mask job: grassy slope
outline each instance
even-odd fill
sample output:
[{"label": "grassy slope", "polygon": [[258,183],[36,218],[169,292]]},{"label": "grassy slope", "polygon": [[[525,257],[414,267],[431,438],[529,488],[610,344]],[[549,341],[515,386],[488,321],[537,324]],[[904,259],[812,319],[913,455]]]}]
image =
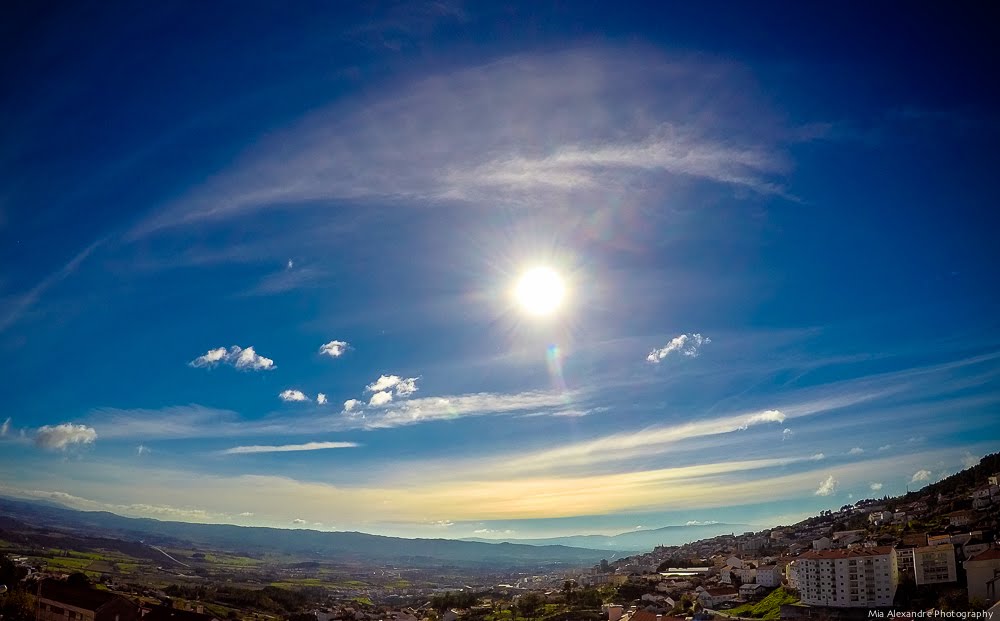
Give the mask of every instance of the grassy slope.
[{"label": "grassy slope", "polygon": [[759,602],[745,604],[727,611],[727,614],[735,616],[749,616],[762,619],[769,621],[780,619],[780,605],[796,603],[798,599],[782,587],[779,587]]}]

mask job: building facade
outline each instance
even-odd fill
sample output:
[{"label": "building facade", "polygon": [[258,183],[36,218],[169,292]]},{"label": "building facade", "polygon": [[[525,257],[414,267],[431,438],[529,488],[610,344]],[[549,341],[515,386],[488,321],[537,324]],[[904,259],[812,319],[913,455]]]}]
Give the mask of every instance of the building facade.
[{"label": "building facade", "polygon": [[914,578],[917,585],[934,584],[953,582],[957,581],[957,573],[955,547],[951,544],[940,545],[917,548],[912,549]]},{"label": "building facade", "polygon": [[898,583],[898,569],[896,552],[892,547],[885,546],[848,550],[829,550],[806,552],[797,559],[795,571],[802,602],[808,605],[834,607],[887,607],[892,605]]}]

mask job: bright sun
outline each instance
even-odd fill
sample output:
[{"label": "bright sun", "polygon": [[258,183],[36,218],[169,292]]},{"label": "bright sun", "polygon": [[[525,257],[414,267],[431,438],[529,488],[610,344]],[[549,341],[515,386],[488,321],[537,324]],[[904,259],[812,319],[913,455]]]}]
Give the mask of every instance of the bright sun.
[{"label": "bright sun", "polygon": [[565,285],[561,277],[552,269],[545,267],[536,267],[524,273],[518,281],[515,290],[515,298],[523,310],[532,315],[543,316],[549,315],[559,308],[565,296]]}]

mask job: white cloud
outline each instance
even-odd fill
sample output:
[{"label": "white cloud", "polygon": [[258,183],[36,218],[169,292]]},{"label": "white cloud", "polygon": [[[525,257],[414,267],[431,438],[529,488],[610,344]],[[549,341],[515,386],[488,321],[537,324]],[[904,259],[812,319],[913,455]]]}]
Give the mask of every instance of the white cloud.
[{"label": "white cloud", "polygon": [[848,451],[849,456],[850,455],[859,455],[864,453],[864,449],[860,447],[854,447]]},{"label": "white cloud", "polygon": [[374,382],[365,387],[367,392],[382,392],[390,390],[394,390],[397,397],[406,397],[417,391],[416,382],[418,378],[405,378],[395,375],[385,375],[383,374]]},{"label": "white cloud", "polygon": [[280,399],[286,402],[302,402],[310,400],[302,391],[291,389],[287,389],[278,394]]},{"label": "white cloud", "polygon": [[454,525],[454,522],[447,520],[438,520],[430,523],[433,526],[444,528],[449,528]]},{"label": "white cloud", "polygon": [[264,453],[308,451],[347,448],[355,448],[361,445],[353,442],[308,442],[310,443],[287,445],[262,445],[238,446],[221,451],[222,454],[249,454]]},{"label": "white cloud", "polygon": [[252,517],[256,514],[253,512],[246,511],[239,514],[240,517]]},{"label": "white cloud", "polygon": [[150,449],[144,445],[141,444],[137,446],[136,451],[136,455],[139,456],[146,454],[150,452]]},{"label": "white cloud", "polygon": [[12,418],[8,417],[0,426],[0,437],[7,435],[11,427]]},{"label": "white cloud", "polygon": [[782,430],[782,439],[783,441],[788,439],[792,437],[794,433],[790,428],[786,428]]},{"label": "white cloud", "polygon": [[877,450],[880,452],[888,451],[888,450],[892,449],[894,445],[892,444],[886,444],[886,445],[879,446]]},{"label": "white cloud", "polygon": [[343,355],[347,351],[350,346],[346,341],[332,340],[322,345],[319,349],[319,353],[333,358],[337,358]]},{"label": "white cloud", "polygon": [[344,412],[350,412],[354,410],[361,402],[356,399],[349,399],[344,402],[343,406]]},{"label": "white cloud", "polygon": [[663,347],[652,350],[647,356],[646,360],[651,363],[658,363],[672,353],[677,352],[685,356],[692,357],[697,357],[702,346],[706,344],[711,343],[711,339],[698,333],[692,334],[682,334],[672,339]]},{"label": "white cloud", "polygon": [[46,449],[63,450],[71,445],[82,444],[92,444],[97,438],[97,433],[93,428],[80,424],[63,423],[55,426],[46,425],[36,430],[35,442],[38,446]]},{"label": "white cloud", "polygon": [[297,519],[293,519],[291,523],[297,525],[299,525],[306,524],[308,522],[306,520],[299,518],[295,518]]},{"label": "white cloud", "polygon": [[932,474],[930,470],[922,469],[914,473],[911,479],[911,483],[927,481],[930,480]]},{"label": "white cloud", "polygon": [[688,520],[685,525],[689,526],[710,525],[718,524],[720,522],[713,520],[706,521],[692,520]]},{"label": "white cloud", "polygon": [[200,368],[211,368],[220,364],[227,364],[241,370],[272,370],[276,368],[273,360],[257,354],[253,346],[244,348],[237,346],[231,346],[228,350],[223,347],[213,349],[189,362],[189,366]]},{"label": "white cloud", "polygon": [[815,454],[810,457],[811,460],[816,461],[822,460],[825,459],[825,454],[821,452]]},{"label": "white cloud", "polygon": [[510,535],[515,534],[516,531],[511,529],[506,529],[500,530],[487,528],[475,529],[474,532],[476,534],[491,534]]},{"label": "white cloud", "polygon": [[369,405],[375,407],[386,405],[392,401],[392,393],[388,391],[380,391],[382,392],[377,392],[370,397]]},{"label": "white cloud", "polygon": [[869,486],[870,490],[875,491],[880,491],[883,487],[883,483],[879,482],[872,482]]},{"label": "white cloud", "polygon": [[837,491],[840,482],[831,475],[830,475],[822,481],[814,493],[814,495],[823,496],[829,496],[833,494]]},{"label": "white cloud", "polygon": [[963,454],[962,462],[965,469],[971,468],[979,464],[980,459],[967,451]]},{"label": "white cloud", "polygon": [[286,269],[290,270],[294,268],[295,263],[292,259],[288,259],[286,263]]},{"label": "white cloud", "polygon": [[317,404],[322,405],[326,404],[328,400],[326,395],[323,393],[318,393],[316,399]]}]

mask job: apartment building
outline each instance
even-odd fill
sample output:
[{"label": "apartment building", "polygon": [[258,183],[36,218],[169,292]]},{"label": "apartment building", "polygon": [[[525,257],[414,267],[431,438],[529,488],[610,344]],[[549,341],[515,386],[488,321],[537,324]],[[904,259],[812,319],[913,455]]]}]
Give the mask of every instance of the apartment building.
[{"label": "apartment building", "polygon": [[953,582],[957,581],[957,568],[955,550],[955,546],[951,544],[938,545],[916,548],[912,549],[914,578],[917,585],[934,584]]},{"label": "apartment building", "polygon": [[896,551],[890,546],[863,548],[813,551],[802,554],[795,562],[795,571],[802,602],[810,605],[836,607],[887,607],[892,605],[898,583],[898,569]]}]

